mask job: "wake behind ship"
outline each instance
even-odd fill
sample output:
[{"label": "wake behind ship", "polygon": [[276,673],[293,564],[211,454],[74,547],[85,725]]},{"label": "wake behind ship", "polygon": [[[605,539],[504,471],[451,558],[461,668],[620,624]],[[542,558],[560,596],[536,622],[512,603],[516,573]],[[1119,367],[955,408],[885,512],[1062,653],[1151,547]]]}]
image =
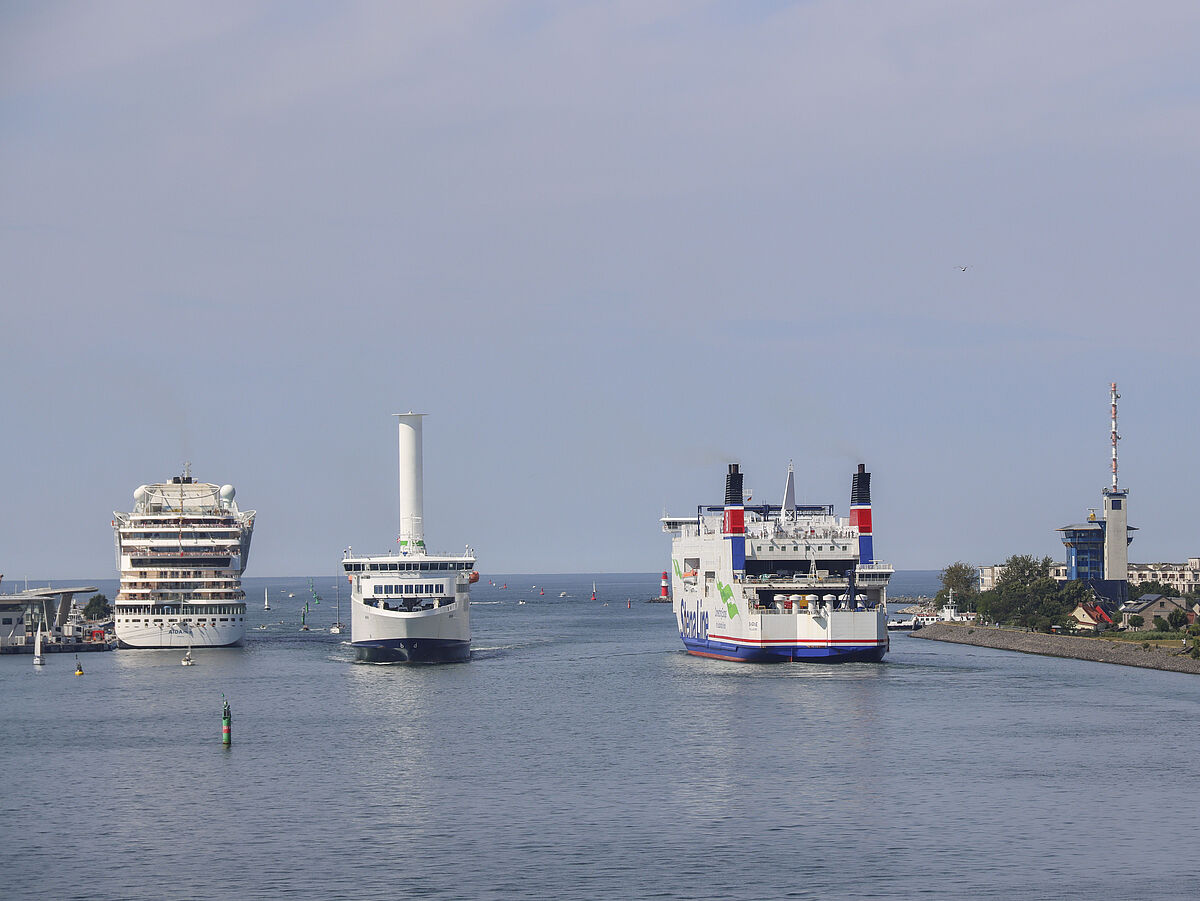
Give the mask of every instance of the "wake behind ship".
[{"label": "wake behind ship", "polygon": [[747,506],[743,502],[743,475],[736,464],[729,465],[724,506],[699,507],[695,516],[662,518],[663,530],[672,534],[672,601],[680,635],[689,654],[744,662],[818,661],[881,661],[888,648],[886,586],[894,571],[891,566],[874,560],[869,475],[861,464],[853,477],[849,520],[835,516],[833,505],[800,506],[795,503],[794,473],[789,465],[782,505]]},{"label": "wake behind ship", "polygon": [[351,641],[358,661],[430,663],[469,661],[471,646],[469,585],[479,577],[474,571],[475,557],[469,547],[464,554],[430,554],[425,547],[423,524],[422,418],[423,414],[398,414],[401,527],[397,553],[377,556],[356,556],[348,550],[341,564],[351,584]]},{"label": "wake behind ship", "polygon": [[120,586],[114,605],[114,629],[121,648],[229,647],[243,644],[246,606],[240,580],[247,564],[256,511],[241,512],[236,503],[234,486],[195,482],[188,466],[169,482],[140,486],[135,492],[133,512],[115,512],[113,521]]}]

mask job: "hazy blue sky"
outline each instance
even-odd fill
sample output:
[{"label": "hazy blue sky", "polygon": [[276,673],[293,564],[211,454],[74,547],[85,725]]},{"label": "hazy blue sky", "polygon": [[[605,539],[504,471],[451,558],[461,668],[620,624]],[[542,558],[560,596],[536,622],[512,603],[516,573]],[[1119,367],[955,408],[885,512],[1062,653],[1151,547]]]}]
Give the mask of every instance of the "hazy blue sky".
[{"label": "hazy blue sky", "polygon": [[198,479],[236,484],[241,505],[260,511],[248,575],[332,573],[343,549],[388,551],[397,531],[395,411],[425,411],[426,529],[432,548],[476,547],[482,571],[653,571],[667,567],[669,545],[656,520],[722,498],[724,462],[740,460],[757,499],[777,500],[792,458],[803,498],[846,508],[854,464],[873,470],[877,553],[902,569],[998,561],[1017,551],[1063,556],[1054,528],[1083,518],[1108,481],[1108,382],[1122,387],[1122,483],[1130,488],[1131,560],[1177,560],[1198,553],[1197,242],[1200,207],[1200,8],[1195,2],[899,2],[239,3],[5,3],[0,8],[1,571],[10,579],[113,576],[111,510],[129,508],[135,486],[175,475],[188,458]]}]

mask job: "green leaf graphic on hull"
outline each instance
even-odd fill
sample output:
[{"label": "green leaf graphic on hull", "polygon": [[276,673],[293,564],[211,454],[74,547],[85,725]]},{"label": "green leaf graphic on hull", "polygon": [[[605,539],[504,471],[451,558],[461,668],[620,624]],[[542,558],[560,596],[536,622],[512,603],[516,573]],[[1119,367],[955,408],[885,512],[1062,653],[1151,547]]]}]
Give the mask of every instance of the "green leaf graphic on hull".
[{"label": "green leaf graphic on hull", "polygon": [[733,591],[732,587],[718,581],[717,583],[722,599],[727,608],[729,617],[732,618],[736,617],[738,611],[736,603],[732,601]]},{"label": "green leaf graphic on hull", "polygon": [[679,562],[673,559],[672,560],[673,567],[677,577],[681,579],[683,578],[682,571]]}]

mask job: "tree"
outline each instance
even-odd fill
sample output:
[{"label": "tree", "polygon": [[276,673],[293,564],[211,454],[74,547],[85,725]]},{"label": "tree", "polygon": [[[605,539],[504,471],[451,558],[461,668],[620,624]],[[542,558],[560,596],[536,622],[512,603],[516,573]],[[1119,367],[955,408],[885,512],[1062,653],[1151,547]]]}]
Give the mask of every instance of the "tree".
[{"label": "tree", "polygon": [[943,587],[937,594],[936,599],[939,604],[943,604],[948,600],[949,592],[953,591],[955,599],[963,609],[972,609],[978,596],[978,576],[977,569],[969,563],[959,561],[949,565],[941,572],[939,577]]},{"label": "tree", "polygon": [[1160,616],[1156,615],[1153,619],[1153,623],[1156,630],[1162,632],[1166,632],[1170,630],[1170,624]]},{"label": "tree", "polygon": [[1143,616],[1136,614],[1134,614],[1129,616],[1128,622],[1131,627],[1136,630],[1141,629],[1145,622]]},{"label": "tree", "polygon": [[1128,596],[1133,599],[1139,598],[1146,594],[1157,594],[1166,597],[1171,597],[1177,594],[1176,589],[1170,586],[1164,584],[1156,580],[1149,580],[1137,583],[1129,583]]},{"label": "tree", "polygon": [[1168,616],[1168,622],[1172,630],[1177,631],[1182,630],[1187,624],[1188,619],[1186,611],[1177,608],[1171,611]]},{"label": "tree", "polygon": [[1016,624],[1032,628],[1048,628],[1052,624],[1066,625],[1070,612],[1080,600],[1090,600],[1091,592],[1083,582],[1068,582],[1061,586],[1049,575],[1054,562],[1048,557],[1039,558],[1028,555],[1014,555],[1005,562],[1003,571],[994,590],[979,595],[978,606],[981,615],[996,622]]},{"label": "tree", "polygon": [[94,620],[105,619],[112,615],[112,607],[104,594],[96,594],[90,598],[83,611],[84,618]]}]

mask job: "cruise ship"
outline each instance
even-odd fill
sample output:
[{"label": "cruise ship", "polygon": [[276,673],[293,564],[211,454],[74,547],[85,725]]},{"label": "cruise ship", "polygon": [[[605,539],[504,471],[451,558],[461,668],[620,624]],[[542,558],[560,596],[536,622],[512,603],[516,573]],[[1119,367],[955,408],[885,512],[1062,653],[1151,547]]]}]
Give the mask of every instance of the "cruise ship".
[{"label": "cruise ship", "polygon": [[874,559],[869,475],[861,463],[853,476],[849,519],[836,516],[833,505],[796,505],[793,467],[789,465],[782,504],[745,505],[743,498],[743,476],[737,464],[729,464],[724,506],[699,506],[695,515],[661,518],[663,530],[672,535],[672,602],[681,639],[689,654],[743,662],[794,662],[880,661],[888,649],[886,589],[894,568]]},{"label": "cruise ship", "polygon": [[247,563],[256,511],[241,512],[236,504],[234,486],[195,482],[187,463],[183,474],[163,483],[140,486],[134,493],[133,512],[115,512],[113,521],[120,586],[114,605],[115,634],[122,648],[229,647],[243,644],[246,604],[240,580]]},{"label": "cruise ship", "polygon": [[463,554],[429,553],[424,542],[423,497],[422,421],[423,414],[398,414],[399,468],[401,526],[396,551],[387,555],[357,556],[348,548],[341,563],[351,586],[351,642],[358,661],[382,663],[435,663],[467,661],[471,654],[469,585],[478,579],[474,553],[468,546]]}]

